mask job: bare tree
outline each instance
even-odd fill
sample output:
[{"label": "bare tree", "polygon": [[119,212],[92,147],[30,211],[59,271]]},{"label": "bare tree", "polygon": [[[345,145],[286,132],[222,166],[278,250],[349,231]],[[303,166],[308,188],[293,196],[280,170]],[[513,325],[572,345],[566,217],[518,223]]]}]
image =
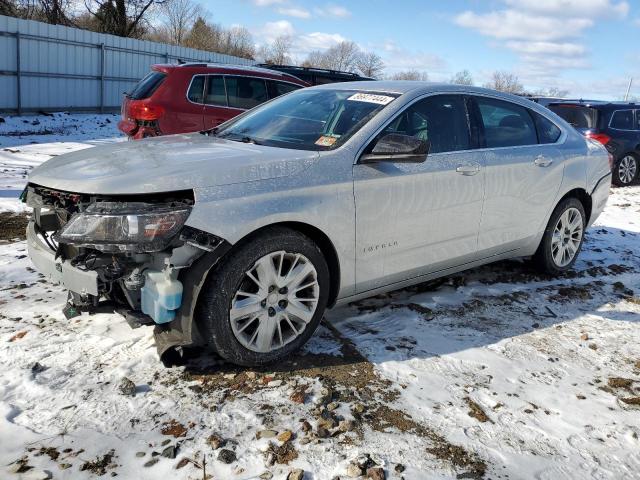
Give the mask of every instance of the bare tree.
[{"label": "bare tree", "polygon": [[13,16],[18,16],[18,7],[15,0],[0,0],[0,15]]},{"label": "bare tree", "polygon": [[416,80],[427,81],[429,78],[427,72],[415,70],[409,70],[397,72],[391,75],[391,80]]},{"label": "bare tree", "polygon": [[[191,0],[168,0],[162,5],[161,10],[165,20],[164,25],[169,39],[169,43],[173,43],[178,45],[182,45],[185,37],[191,27],[194,23],[196,19],[202,15],[202,7]],[[161,32],[162,26],[159,30]]]},{"label": "bare tree", "polygon": [[189,32],[185,35],[183,43],[186,47],[197,49],[211,51],[220,43],[220,33],[215,25],[209,25],[203,17],[199,16],[195,21]]},{"label": "bare tree", "polygon": [[358,57],[356,61],[356,66],[362,75],[373,78],[381,76],[385,66],[380,56],[373,52],[362,52]]},{"label": "bare tree", "polygon": [[569,92],[568,90],[557,88],[559,87],[547,87],[549,88],[544,88],[536,90],[531,95],[537,96],[550,97],[559,98],[563,98],[568,96]]},{"label": "bare tree", "polygon": [[279,65],[291,64],[292,62],[290,54],[291,51],[292,39],[290,35],[281,35],[275,39],[272,43],[261,47],[257,55],[264,63]]},{"label": "bare tree", "polygon": [[315,51],[311,52],[303,63],[304,66],[324,68],[334,70],[346,71],[353,72],[357,67],[357,61],[361,53],[359,48],[355,42],[349,41],[343,41],[331,47],[323,52]]},{"label": "bare tree", "polygon": [[244,58],[254,59],[255,53],[255,48],[252,36],[246,28],[241,26],[239,27],[234,27],[223,31],[223,41],[219,48],[215,51]]},{"label": "bare tree", "polygon": [[496,90],[509,93],[519,94],[524,92],[524,88],[516,75],[505,71],[495,71],[492,75],[490,81],[485,84],[485,87]]},{"label": "bare tree", "polygon": [[472,86],[474,84],[472,76],[469,71],[465,69],[454,74],[451,79],[449,83],[455,84]]},{"label": "bare tree", "polygon": [[87,9],[93,17],[93,23],[97,31],[124,37],[131,37],[138,38],[142,36],[148,27],[147,23],[147,19],[154,7],[164,4],[166,0],[84,0]]},{"label": "bare tree", "polygon": [[313,50],[307,55],[306,59],[301,62],[301,66],[306,67],[319,67],[324,61],[324,53],[318,50]]}]

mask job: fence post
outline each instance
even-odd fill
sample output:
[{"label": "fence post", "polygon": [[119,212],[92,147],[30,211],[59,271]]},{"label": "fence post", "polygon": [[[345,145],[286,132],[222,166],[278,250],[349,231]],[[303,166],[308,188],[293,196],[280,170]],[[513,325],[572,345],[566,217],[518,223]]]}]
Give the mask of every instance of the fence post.
[{"label": "fence post", "polygon": [[20,33],[18,30],[16,33],[16,67],[17,89],[17,114],[20,115],[22,114],[21,91],[21,71],[20,38]]},{"label": "fence post", "polygon": [[165,52],[165,63],[169,64],[169,54],[168,50],[166,51]]},{"label": "fence post", "polygon": [[104,113],[104,101],[105,93],[104,89],[105,85],[105,47],[104,43],[99,44],[100,50],[100,58],[101,56],[100,65],[100,113]]}]

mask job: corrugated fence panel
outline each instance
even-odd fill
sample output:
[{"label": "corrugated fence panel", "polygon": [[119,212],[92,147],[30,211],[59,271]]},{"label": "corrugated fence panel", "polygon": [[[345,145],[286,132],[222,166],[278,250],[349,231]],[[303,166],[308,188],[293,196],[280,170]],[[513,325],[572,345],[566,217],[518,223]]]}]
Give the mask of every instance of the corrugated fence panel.
[{"label": "corrugated fence panel", "polygon": [[119,110],[123,92],[131,89],[149,70],[150,65],[157,63],[174,63],[178,60],[248,65],[252,65],[254,61],[232,56],[146,41],[120,37],[4,16],[0,16],[0,111],[12,111],[23,112],[43,110],[84,110],[88,111]]}]

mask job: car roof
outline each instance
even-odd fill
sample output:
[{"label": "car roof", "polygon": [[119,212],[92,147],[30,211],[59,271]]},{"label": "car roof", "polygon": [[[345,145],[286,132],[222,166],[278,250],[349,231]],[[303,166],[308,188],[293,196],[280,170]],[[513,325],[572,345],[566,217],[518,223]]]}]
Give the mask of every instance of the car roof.
[{"label": "car roof", "polygon": [[515,95],[485,88],[454,84],[406,80],[382,80],[380,81],[362,81],[334,83],[315,86],[308,88],[315,89],[358,90],[373,92],[403,94],[409,93],[420,94],[451,92],[451,93],[488,94],[499,97],[522,104],[526,102],[532,103],[528,99]]},{"label": "car roof", "polygon": [[559,106],[563,105],[578,106],[590,107],[615,108],[625,107],[630,108],[635,108],[639,105],[633,102],[624,102],[622,101],[616,102],[597,100],[585,100],[581,99],[579,100],[562,100],[550,103],[549,106]]},{"label": "car roof", "polygon": [[327,69],[318,67],[313,67],[289,65],[269,64],[258,64],[259,67],[263,67],[272,70],[281,71],[290,73],[294,72],[302,74],[317,74],[338,77],[351,78],[356,79],[353,81],[367,80],[371,81],[375,80],[374,78],[361,75],[357,73],[338,70]]},{"label": "car roof", "polygon": [[294,81],[303,85],[308,85],[307,83],[295,76],[285,72],[254,66],[216,63],[196,62],[189,62],[177,64],[156,64],[151,67],[154,69],[166,71],[176,69],[209,69],[214,70],[217,74],[226,71],[235,73],[256,74],[270,78],[279,78],[283,80]]}]

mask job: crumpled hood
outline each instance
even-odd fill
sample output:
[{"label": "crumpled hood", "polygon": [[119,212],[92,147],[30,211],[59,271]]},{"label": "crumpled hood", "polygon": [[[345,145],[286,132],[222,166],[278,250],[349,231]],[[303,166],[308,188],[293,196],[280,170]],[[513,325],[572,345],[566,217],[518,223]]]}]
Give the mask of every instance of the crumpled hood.
[{"label": "crumpled hood", "polygon": [[100,194],[130,194],[164,192],[255,181],[288,176],[301,172],[317,160],[319,155],[314,151],[304,151],[263,146],[220,139],[196,133],[152,138],[139,141],[131,141],[85,149],[53,158],[33,170],[29,176],[29,182],[49,188],[79,193]]}]

